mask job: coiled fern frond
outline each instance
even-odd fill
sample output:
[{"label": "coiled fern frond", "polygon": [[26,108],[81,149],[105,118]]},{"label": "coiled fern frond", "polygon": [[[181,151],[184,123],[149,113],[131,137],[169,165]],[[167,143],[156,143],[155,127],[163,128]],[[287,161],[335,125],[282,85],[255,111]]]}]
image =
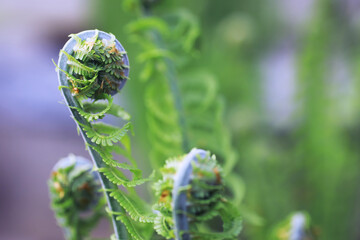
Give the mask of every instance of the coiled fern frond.
[{"label": "coiled fern frond", "polygon": [[94,35],[85,39],[82,38],[75,34],[69,35],[77,42],[72,44],[70,49],[61,50],[61,53],[65,55],[67,59],[67,69],[58,66],[57,69],[64,73],[68,79],[70,88],[74,95],[82,96],[94,99],[108,99],[107,94],[114,94],[123,87],[126,81],[128,73],[128,61],[126,53],[123,49],[116,45],[115,36],[110,33],[110,39],[103,38],[99,39],[99,31],[95,30]]},{"label": "coiled fern frond", "polygon": [[302,212],[294,212],[288,216],[285,220],[276,226],[271,233],[270,240],[315,240],[317,235],[314,229],[311,225],[310,217],[308,213]]},{"label": "coiled fern frond", "polygon": [[[216,160],[214,154],[212,157],[210,153],[200,149],[193,149],[187,155],[167,160],[165,165],[162,169],[162,178],[153,185],[158,202],[154,207],[157,211],[157,216],[155,220],[155,229],[159,234],[168,239],[174,238],[183,240],[192,239],[234,239],[240,232],[242,227],[241,222],[241,218],[236,209],[228,202],[224,196],[224,185],[222,171]],[[222,216],[224,232],[219,233],[208,231],[201,231],[205,226],[205,222],[212,219],[217,216]]]},{"label": "coiled fern frond", "polygon": [[[109,204],[108,212],[112,216],[116,239],[139,238],[136,222],[145,223],[151,222],[151,218],[147,212],[146,204],[138,197],[134,187],[150,180],[150,178],[143,178],[142,174],[131,154],[131,144],[129,135],[132,131],[132,126],[129,114],[125,112],[123,108],[113,103],[113,95],[123,87],[128,77],[129,71],[129,63],[125,50],[113,35],[96,30],[92,30],[70,35],[71,38],[60,52],[59,61],[57,68],[60,84],[60,88],[82,135],[94,162],[94,169],[99,171],[101,181]],[[124,124],[121,128],[100,121],[108,115],[112,115],[120,118]],[[135,212],[133,204],[144,206],[142,212]],[[114,158],[118,155],[122,156],[122,163]],[[119,186],[124,188],[120,194]],[[123,199],[133,199],[127,202]],[[145,229],[149,226],[140,226]]]},{"label": "coiled fern frond", "polygon": [[95,226],[99,219],[105,215],[104,208],[105,202],[100,192],[101,186],[99,178],[96,172],[92,172],[92,166],[91,162],[84,158],[78,156],[71,155],[58,161],[52,171],[48,184],[50,191],[51,205],[55,213],[55,215],[59,225],[63,228],[66,239],[73,240],[77,240],[84,239],[89,233],[91,229]]}]

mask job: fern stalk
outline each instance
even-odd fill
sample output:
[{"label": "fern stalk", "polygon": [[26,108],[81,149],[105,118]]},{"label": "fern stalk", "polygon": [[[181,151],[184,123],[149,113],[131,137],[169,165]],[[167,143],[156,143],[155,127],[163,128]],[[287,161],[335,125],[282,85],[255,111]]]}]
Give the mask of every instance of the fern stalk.
[{"label": "fern stalk", "polygon": [[201,149],[194,149],[184,158],[183,163],[178,170],[175,176],[174,182],[173,193],[172,191],[173,197],[173,208],[174,230],[176,239],[190,240],[189,227],[188,218],[186,214],[187,208],[187,196],[186,192],[182,191],[181,192],[181,188],[186,187],[190,183],[190,179],[192,171],[192,162],[197,160],[198,156],[205,159],[207,152]]},{"label": "fern stalk", "polygon": [[[175,108],[178,113],[178,120],[182,135],[182,143],[183,151],[186,152],[190,151],[191,149],[189,142],[187,131],[186,124],[184,109],[182,102],[182,98],[178,84],[176,70],[174,63],[167,57],[164,57],[164,62],[166,69],[166,78],[168,81],[173,97]],[[161,36],[158,31],[151,29],[149,31],[153,39],[154,44],[160,49],[166,49],[165,44],[164,44]],[[144,4],[143,8],[143,12],[144,16],[148,18],[152,16],[150,8],[150,2],[149,5]]]},{"label": "fern stalk", "polygon": [[[73,118],[77,122],[78,128],[86,144],[90,146],[96,146],[86,135],[85,130],[79,126],[80,124],[86,126],[91,127],[88,121],[82,116],[79,113],[76,109],[81,108],[80,104],[75,97],[71,93],[70,89],[63,87],[61,91],[66,103],[68,106]],[[119,240],[123,240],[128,239],[127,232],[125,227],[121,221],[117,221],[116,216],[112,215],[112,222],[114,229],[115,235]],[[99,153],[95,151],[92,147],[88,147],[89,152],[93,161],[95,167],[98,169],[106,167]],[[115,212],[124,212],[124,211],[114,198],[110,197],[110,192],[105,191],[105,195],[107,200],[110,211]],[[99,173],[100,179],[103,189],[109,189],[118,190],[117,186],[108,180],[104,175]],[[64,72],[58,70],[58,77],[60,86],[69,86],[67,77]],[[75,39],[71,38],[68,42],[63,49],[66,53],[71,54],[76,43]],[[59,54],[59,59],[58,66],[62,69],[67,69],[67,59],[64,53]],[[82,38],[92,37],[94,31],[87,31],[78,35]]]}]

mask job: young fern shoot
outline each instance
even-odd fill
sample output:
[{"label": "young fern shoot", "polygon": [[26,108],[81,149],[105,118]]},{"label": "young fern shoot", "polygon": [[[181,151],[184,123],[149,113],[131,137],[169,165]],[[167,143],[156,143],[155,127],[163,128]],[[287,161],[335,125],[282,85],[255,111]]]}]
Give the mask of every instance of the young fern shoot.
[{"label": "young fern shoot", "polygon": [[[131,237],[135,239],[141,239],[133,222],[141,222],[145,223],[152,222],[152,214],[144,214],[147,209],[138,207],[137,205],[143,206],[133,187],[148,182],[149,178],[143,178],[140,170],[131,155],[131,146],[128,134],[132,129],[129,115],[120,106],[113,104],[113,97],[126,83],[129,73],[129,62],[125,51],[121,44],[115,39],[114,35],[96,30],[91,30],[70,35],[71,39],[66,44],[60,52],[58,65],[56,67],[63,96],[87,146],[94,163],[94,168],[99,171],[100,178],[108,203],[108,212],[111,214],[115,232],[114,239],[127,239]],[[109,114],[119,118],[126,122],[121,128],[104,123],[99,121]],[[114,154],[118,154],[128,159],[130,163],[114,160]],[[123,171],[127,171],[132,175],[132,179],[128,178]],[[118,186],[124,187],[126,191],[119,190]]]},{"label": "young fern shoot", "polygon": [[[167,239],[175,238],[180,240],[201,239],[233,239],[240,233],[242,226],[242,221],[240,216],[235,207],[230,204],[224,196],[224,185],[222,171],[215,158],[215,156],[204,150],[194,148],[187,155],[180,157],[167,160],[165,165],[161,170],[163,178],[154,184],[154,189],[159,202],[153,206],[158,212],[155,222],[155,230],[161,235]],[[203,232],[199,229],[206,227],[206,222],[217,216],[221,216],[223,223],[224,232]]]},{"label": "young fern shoot", "polygon": [[[98,175],[91,171],[92,169],[92,165],[90,161],[78,156],[70,155],[67,157],[59,160],[54,167],[48,182],[50,192],[51,204],[55,214],[58,224],[63,228],[64,232],[65,238],[71,240],[77,240],[82,239],[88,235],[91,230],[97,223],[99,219],[105,215],[103,207],[105,202],[103,200],[99,191],[101,187]],[[82,213],[88,213],[85,215]]]}]

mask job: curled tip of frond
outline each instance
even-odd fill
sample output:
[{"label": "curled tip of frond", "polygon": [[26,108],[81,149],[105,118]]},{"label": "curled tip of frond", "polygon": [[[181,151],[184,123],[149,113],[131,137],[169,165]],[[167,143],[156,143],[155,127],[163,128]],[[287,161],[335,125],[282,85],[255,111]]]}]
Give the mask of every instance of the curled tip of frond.
[{"label": "curled tip of frond", "polygon": [[[220,215],[223,219],[224,224],[228,224],[228,220],[223,213],[227,208],[228,202],[223,200],[223,179],[221,167],[217,163],[215,156],[204,150],[194,148],[187,155],[168,160],[162,170],[163,178],[154,184],[155,193],[158,198],[158,202],[154,207],[157,211],[157,217],[154,222],[156,231],[161,235],[168,239],[176,237],[176,239],[190,239],[191,236],[200,236],[202,233],[197,232],[196,225],[201,224],[215,217]],[[238,234],[241,227],[237,225],[237,228],[234,228],[231,233],[223,231],[221,236],[226,238],[227,234],[233,236]],[[217,238],[215,235],[220,233],[214,233],[213,237]],[[234,220],[234,216],[230,219]]]},{"label": "curled tip of frond", "polygon": [[57,70],[62,70],[59,72],[60,84],[69,87],[77,96],[84,96],[93,99],[101,99],[106,94],[114,95],[122,88],[128,79],[129,71],[129,61],[125,50],[113,34],[106,33],[98,30],[91,30],[69,35],[70,39],[64,46],[60,53]]}]

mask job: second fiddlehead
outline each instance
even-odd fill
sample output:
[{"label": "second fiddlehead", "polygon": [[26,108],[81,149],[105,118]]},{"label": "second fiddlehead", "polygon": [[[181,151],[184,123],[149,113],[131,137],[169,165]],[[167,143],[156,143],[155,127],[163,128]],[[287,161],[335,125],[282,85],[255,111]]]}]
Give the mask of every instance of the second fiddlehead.
[{"label": "second fiddlehead", "polygon": [[[201,149],[192,149],[187,155],[180,157],[167,160],[165,165],[161,170],[163,178],[154,184],[154,188],[158,199],[158,203],[154,207],[158,212],[155,222],[155,228],[158,233],[168,239],[172,238],[184,240],[195,239],[230,239],[235,237],[241,232],[241,218],[235,207],[231,205],[224,196],[224,186],[221,167],[216,162],[215,155],[211,156],[210,153]],[[220,215],[223,221],[223,232],[201,232],[206,226],[206,222]]]},{"label": "second fiddlehead", "polygon": [[82,239],[88,235],[90,231],[96,224],[101,217],[105,214],[103,210],[104,202],[101,197],[100,190],[101,186],[98,176],[95,172],[91,172],[93,166],[89,160],[78,156],[70,155],[68,157],[64,158],[57,162],[52,171],[50,179],[48,183],[50,191],[51,204],[56,216],[59,225],[63,228],[66,239],[73,240],[77,240]]}]

